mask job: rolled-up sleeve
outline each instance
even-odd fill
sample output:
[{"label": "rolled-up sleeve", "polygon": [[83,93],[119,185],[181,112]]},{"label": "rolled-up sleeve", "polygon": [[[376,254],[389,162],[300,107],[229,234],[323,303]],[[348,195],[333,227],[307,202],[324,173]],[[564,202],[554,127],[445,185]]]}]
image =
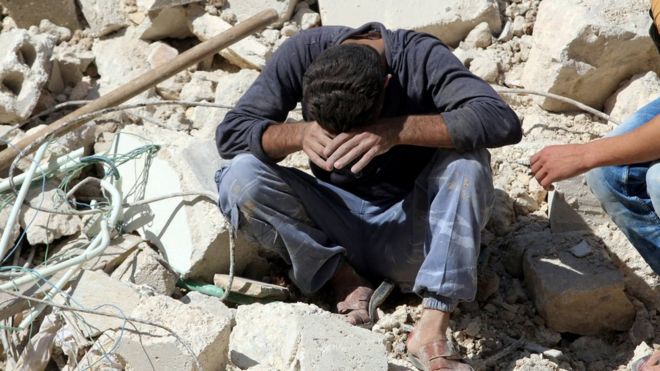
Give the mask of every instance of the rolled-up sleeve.
[{"label": "rolled-up sleeve", "polygon": [[302,96],[302,80],[305,69],[311,62],[311,56],[309,48],[309,39],[315,36],[309,33],[301,33],[288,40],[282,45],[265,66],[263,71],[238,102],[236,106],[227,114],[216,130],[216,144],[221,157],[230,159],[241,153],[249,152],[264,161],[273,161],[264,152],[261,143],[263,133],[269,125],[283,122]]},{"label": "rolled-up sleeve", "polygon": [[516,114],[487,83],[467,70],[442,42],[431,36],[418,34],[412,42],[416,43],[413,53],[409,53],[408,58],[415,58],[408,63],[422,64],[418,67],[424,81],[417,80],[431,95],[435,106],[441,114],[448,129],[452,142],[458,151],[468,151],[481,148],[492,148],[520,142],[522,136],[522,130],[520,121]]}]

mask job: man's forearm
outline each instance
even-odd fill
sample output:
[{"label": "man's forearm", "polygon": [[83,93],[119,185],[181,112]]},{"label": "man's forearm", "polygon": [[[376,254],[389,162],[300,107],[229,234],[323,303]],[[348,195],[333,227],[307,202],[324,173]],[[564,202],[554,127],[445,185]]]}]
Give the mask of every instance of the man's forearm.
[{"label": "man's forearm", "polygon": [[631,132],[618,136],[605,138],[584,144],[586,148],[586,158],[589,168],[647,162],[660,159],[660,114],[647,123]]},{"label": "man's forearm", "polygon": [[304,126],[308,123],[283,123],[270,125],[263,133],[261,141],[262,147],[265,153],[271,158],[275,160],[281,159],[292,153],[302,149],[302,138],[304,130]]},{"label": "man's forearm", "polygon": [[439,113],[435,115],[413,115],[383,119],[384,123],[398,128],[399,132],[398,135],[397,144],[441,148],[454,148],[449,132],[443,118]]}]

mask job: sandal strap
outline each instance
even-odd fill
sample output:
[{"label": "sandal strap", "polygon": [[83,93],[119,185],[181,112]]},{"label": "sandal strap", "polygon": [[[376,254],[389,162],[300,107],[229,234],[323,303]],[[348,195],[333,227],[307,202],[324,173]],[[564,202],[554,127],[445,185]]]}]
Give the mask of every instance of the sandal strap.
[{"label": "sandal strap", "polygon": [[438,358],[454,357],[457,353],[451,344],[448,340],[436,340],[425,345],[421,348],[419,354],[420,358],[428,360],[430,362]]}]

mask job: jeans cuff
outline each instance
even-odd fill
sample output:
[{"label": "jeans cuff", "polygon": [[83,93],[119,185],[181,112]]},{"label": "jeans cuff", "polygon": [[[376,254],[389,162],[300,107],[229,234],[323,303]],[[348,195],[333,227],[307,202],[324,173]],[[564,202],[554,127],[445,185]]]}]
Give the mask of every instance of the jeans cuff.
[{"label": "jeans cuff", "polygon": [[458,300],[453,299],[442,296],[426,293],[425,297],[423,299],[422,304],[424,309],[431,309],[438,310],[446,312],[452,312],[456,307],[458,303]]}]

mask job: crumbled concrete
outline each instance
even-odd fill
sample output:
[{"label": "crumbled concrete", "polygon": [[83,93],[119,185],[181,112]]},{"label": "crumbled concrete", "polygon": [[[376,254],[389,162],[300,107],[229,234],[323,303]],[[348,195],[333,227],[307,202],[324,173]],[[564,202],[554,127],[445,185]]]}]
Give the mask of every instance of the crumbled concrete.
[{"label": "crumbled concrete", "polygon": [[[221,50],[219,54],[230,62],[242,68],[262,69],[266,62],[272,53],[272,49],[262,43],[254,36],[248,36],[240,41]],[[205,41],[231,28],[231,24],[227,23],[219,17],[206,14],[198,14],[192,13],[189,17],[190,26],[193,32],[201,41]]]},{"label": "crumbled concrete", "polygon": [[[320,25],[321,21],[320,14],[312,10],[307,7],[303,7],[297,11],[293,18],[294,21],[299,25],[302,30],[305,30]],[[305,3],[299,3],[302,4],[307,4]]]},{"label": "crumbled concrete", "polygon": [[[71,302],[84,308],[96,309],[121,316],[130,316],[132,311],[137,307],[140,297],[136,290],[127,284],[111,278],[103,272],[84,270],[70,292]],[[83,321],[78,321],[77,327],[81,330],[86,337],[91,336],[95,337],[106,331],[116,329],[127,325],[122,319],[86,313],[79,313]]]},{"label": "crumbled concrete", "polygon": [[[110,243],[100,255],[83,263],[82,268],[88,270],[101,270],[110,275],[137,247],[144,239],[134,235],[127,234],[112,239]],[[50,259],[54,261],[77,255],[82,254],[89,244],[91,240],[84,235],[76,237],[64,242],[60,245],[55,247],[54,253]]]},{"label": "crumbled concrete", "polygon": [[[149,44],[133,35],[130,28],[124,34],[96,41],[93,46],[92,51],[95,57],[96,65],[100,78],[97,82],[99,86],[99,93],[102,95],[107,93],[148,71],[150,67],[147,59],[151,48]],[[143,100],[153,95],[153,89],[149,89],[148,91],[139,95],[137,100]]]},{"label": "crumbled concrete", "polygon": [[630,80],[624,82],[621,86],[605,103],[605,111],[613,117],[621,122],[631,116],[634,112],[648,103],[660,97],[660,78],[656,72],[650,71],[649,72],[633,76]]},{"label": "crumbled concrete", "polygon": [[97,36],[104,36],[127,26],[127,19],[122,7],[122,0],[78,0],[82,13],[90,26],[93,33]]},{"label": "crumbled concrete", "polygon": [[78,85],[84,79],[84,74],[89,67],[95,60],[94,54],[89,50],[80,48],[78,44],[74,46],[69,46],[64,44],[60,44],[54,48],[52,59],[53,64],[48,83],[48,89],[54,93],[62,93],[68,87],[72,88]]},{"label": "crumbled concrete", "polygon": [[[650,38],[648,31],[649,19],[648,15],[649,3],[642,1],[605,0],[585,2],[577,2],[570,0],[541,2],[534,30],[534,44],[523,74],[523,84],[527,88],[566,96],[600,109],[606,100],[616,89],[620,81],[638,73],[649,71],[660,73],[660,56]],[[546,110],[557,111],[575,110],[573,106],[547,98],[536,98]]]},{"label": "crumbled concrete", "polygon": [[317,307],[300,303],[291,304],[281,303],[272,303],[266,305],[256,304],[240,306],[236,314],[236,324],[230,338],[229,352],[232,363],[241,368],[246,368],[258,365],[268,366],[272,369],[288,369],[292,367],[302,370],[348,369],[377,370],[386,370],[388,362],[382,337],[375,333],[351,325],[339,316],[325,312]]},{"label": "crumbled concrete", "polygon": [[192,73],[191,80],[185,85],[184,85],[180,93],[180,97],[182,100],[195,102],[202,101],[213,102],[215,95],[215,86],[214,82],[207,79],[203,73]]},{"label": "crumbled concrete", "polygon": [[499,76],[499,72],[500,68],[498,63],[491,59],[483,57],[476,57],[470,64],[470,71],[484,80],[488,82],[493,83],[497,82]]},{"label": "crumbled concrete", "polygon": [[606,223],[610,220],[608,216],[603,210],[598,200],[590,191],[586,183],[586,178],[583,174],[576,177],[555,183],[555,190],[548,195],[548,203],[549,207],[548,212],[552,231],[558,233],[574,231],[588,231],[597,226]]},{"label": "crumbled concrete", "polygon": [[177,274],[170,269],[159,254],[150,248],[147,243],[142,243],[139,248],[126,258],[123,263],[114,270],[111,277],[119,280],[133,283],[139,285],[146,285],[151,287],[159,294],[170,296],[174,292],[178,278]]},{"label": "crumbled concrete", "polygon": [[[236,73],[223,75],[218,79],[215,95],[215,103],[229,107],[233,107],[244,93],[259,75],[257,71],[247,69],[243,69]],[[192,112],[191,119],[195,132],[193,135],[200,138],[206,138],[213,137],[217,126],[223,119],[229,109],[206,107],[195,107]]]},{"label": "crumbled concrete", "polygon": [[[49,244],[62,237],[74,235],[80,231],[81,225],[81,220],[79,216],[75,215],[59,214],[40,212],[24,205],[19,216],[19,221],[22,228],[27,229],[26,237],[28,242],[32,245],[41,244]],[[53,209],[61,211],[68,211],[72,210],[62,198],[62,194],[58,193],[58,189],[56,184],[46,181],[43,191],[41,187],[35,187],[30,190],[26,199],[32,205],[47,209]]]},{"label": "crumbled concrete", "polygon": [[463,42],[465,46],[475,48],[485,48],[491,45],[492,41],[492,35],[490,29],[490,27],[487,22],[482,22],[473,29],[467,36]]},{"label": "crumbled concrete", "polygon": [[[175,197],[152,203],[126,209],[124,218],[126,231],[135,230],[156,246],[173,269],[185,277],[205,277],[210,281],[214,273],[229,271],[229,255],[228,230],[214,200],[201,197]],[[181,133],[151,126],[128,126],[118,138],[118,144],[112,146],[121,154],[148,143],[143,138],[157,138],[157,144],[163,144],[156,157],[151,160],[147,179],[140,180],[139,175],[145,168],[144,158],[129,162],[118,167],[123,180],[122,185],[128,201],[151,198],[172,193],[199,191],[215,192],[213,173],[222,165],[213,141],[198,142]],[[254,249],[237,243],[236,257],[238,273],[246,265],[254,253]],[[135,183],[143,185],[141,194],[127,192]]]},{"label": "crumbled concrete", "polygon": [[264,9],[275,9],[278,13],[280,17],[279,22],[280,24],[290,19],[295,9],[298,0],[225,0],[226,4],[223,12],[229,10],[234,14],[238,22],[243,21],[255,15],[260,11]]},{"label": "crumbled concrete", "polygon": [[428,33],[438,37],[443,41],[453,46],[457,45],[474,27],[483,22],[487,22],[492,32],[499,33],[501,28],[501,20],[497,2],[490,0],[448,0],[440,2],[433,0],[417,0],[412,3],[393,0],[380,1],[374,0],[356,2],[351,0],[319,0],[319,4],[323,25],[343,25],[351,27],[357,27],[368,22],[376,21],[384,24],[387,28],[394,29],[402,28],[415,30]]},{"label": "crumbled concrete", "polygon": [[624,293],[624,284],[623,275],[608,261],[600,255],[591,255],[590,259],[574,257],[569,251],[548,251],[547,249],[537,248],[526,252],[523,267],[526,285],[533,297],[536,308],[545,319],[547,326],[555,331],[589,335],[594,335],[609,331],[627,331],[633,323],[635,313],[634,307]]},{"label": "crumbled concrete", "polygon": [[233,324],[236,310],[228,308],[219,298],[203,294],[195,291],[191,291],[179,300],[190,307],[197,307],[202,309],[218,318],[230,318]]},{"label": "crumbled concrete", "polygon": [[81,25],[77,17],[77,9],[75,0],[33,0],[29,1],[21,0],[1,0],[0,4],[8,10],[9,14],[14,20],[19,28],[29,28],[30,26],[39,25],[43,19],[47,19],[58,25],[66,27],[72,30],[79,29]]},{"label": "crumbled concrete", "polygon": [[138,28],[138,33],[143,40],[160,40],[166,38],[174,38],[181,39],[193,36],[188,24],[188,11],[182,6],[165,8],[154,12],[149,12]]},{"label": "crumbled concrete", "polygon": [[48,80],[51,66],[50,60],[56,39],[49,34],[34,34],[22,29],[16,29],[0,33],[0,122],[9,123],[27,119],[37,104],[41,95],[41,90]]},{"label": "crumbled concrete", "polygon": [[216,312],[209,312],[197,306],[187,305],[166,296],[156,296],[141,300],[138,307],[129,314],[134,317],[160,324],[169,328],[180,337],[180,341],[166,330],[143,324],[134,324],[138,328],[127,327],[124,332],[108,331],[102,336],[84,358],[82,362],[93,362],[99,359],[104,349],[111,349],[114,343],[118,344],[113,354],[118,363],[131,370],[171,370],[190,371],[197,370],[193,356],[197,358],[202,370],[225,370],[227,363],[227,350],[229,335],[231,328],[231,318],[227,316],[218,316]]}]

